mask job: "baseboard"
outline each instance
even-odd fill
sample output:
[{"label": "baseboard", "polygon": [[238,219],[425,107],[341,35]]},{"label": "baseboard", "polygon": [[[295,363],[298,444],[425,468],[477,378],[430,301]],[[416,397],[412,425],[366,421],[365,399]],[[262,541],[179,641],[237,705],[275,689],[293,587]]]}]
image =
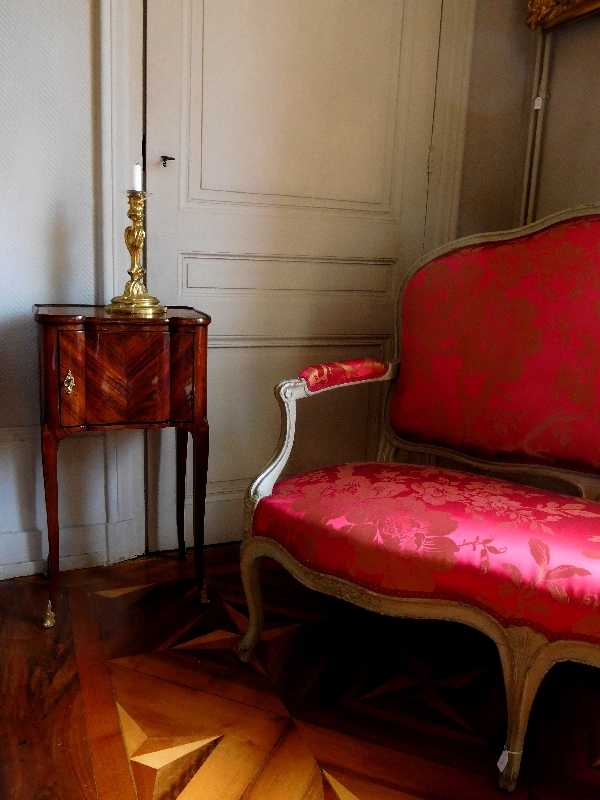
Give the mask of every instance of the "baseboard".
[{"label": "baseboard", "polygon": [[[30,561],[4,565],[0,565],[0,580],[5,580],[13,578],[22,577],[43,573],[46,571],[47,565],[46,559]],[[61,572],[70,570],[101,566],[106,565],[106,560],[104,551],[99,553],[88,553],[75,556],[68,556],[64,557],[59,560],[59,567]]]},{"label": "baseboard", "polygon": [[[59,450],[60,564],[61,570],[76,569],[108,563],[116,563],[142,554],[145,550],[143,479],[143,439],[141,430],[106,435],[95,432],[80,433],[66,439]],[[40,426],[0,427],[0,579],[34,574],[45,570],[47,553],[46,514],[41,461]]]},{"label": "baseboard", "polygon": [[[125,520],[110,525],[102,524],[61,528],[60,535],[60,542],[62,554],[59,559],[59,567],[61,571],[85,568],[120,562],[144,553],[144,539],[140,535],[139,526],[136,520]],[[28,531],[12,531],[0,533],[0,580],[36,574],[46,571],[48,545],[46,532],[37,529]]]}]

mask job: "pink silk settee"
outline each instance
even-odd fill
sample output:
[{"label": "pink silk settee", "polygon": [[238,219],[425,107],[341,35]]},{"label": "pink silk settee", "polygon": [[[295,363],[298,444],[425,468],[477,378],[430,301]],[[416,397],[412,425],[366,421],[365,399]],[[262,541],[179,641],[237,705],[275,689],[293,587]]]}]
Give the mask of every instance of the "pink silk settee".
[{"label": "pink silk settee", "polygon": [[[600,667],[600,240],[600,207],[563,213],[515,231],[463,239],[420,260],[400,290],[398,359],[390,364],[367,359],[307,367],[297,379],[283,382],[275,390],[282,409],[282,434],[276,456],[248,490],[241,571],[250,609],[250,626],[239,647],[240,659],[248,661],[263,626],[258,565],[262,556],[274,558],[305,585],[386,615],[451,620],[475,627],[495,640],[502,664],[508,707],[508,738],[499,762],[501,788],[515,789],[531,704],[543,677],[554,663],[571,659]],[[293,443],[296,400],[365,381],[389,382],[377,462],[339,465],[279,479]]]}]

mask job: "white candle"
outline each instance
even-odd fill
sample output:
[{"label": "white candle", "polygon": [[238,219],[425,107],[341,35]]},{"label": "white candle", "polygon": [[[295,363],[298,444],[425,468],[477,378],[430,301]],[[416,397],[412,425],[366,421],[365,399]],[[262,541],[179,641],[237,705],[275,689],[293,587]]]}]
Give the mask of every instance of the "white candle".
[{"label": "white candle", "polygon": [[133,166],[132,175],[132,191],[141,192],[142,190],[142,169],[141,164],[137,163]]}]

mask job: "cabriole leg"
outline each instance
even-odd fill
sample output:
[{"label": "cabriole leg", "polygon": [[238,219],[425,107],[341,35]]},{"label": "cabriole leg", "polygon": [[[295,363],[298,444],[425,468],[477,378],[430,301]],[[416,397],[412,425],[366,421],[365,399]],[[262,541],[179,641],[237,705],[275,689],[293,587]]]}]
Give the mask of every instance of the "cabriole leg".
[{"label": "cabriole leg", "polygon": [[206,583],[204,573],[204,524],[209,442],[208,437],[208,427],[205,422],[203,427],[193,432],[194,458],[194,465],[193,482],[194,486],[193,501],[194,556],[196,572],[196,576],[201,603],[208,604],[209,600],[206,589]]},{"label": "cabriole leg", "polygon": [[508,720],[507,742],[499,763],[500,772],[499,787],[511,793],[516,787],[519,774],[525,737],[532,704],[540,684],[550,665],[548,661],[540,657],[541,651],[548,642],[544,636],[525,627],[510,627],[507,632],[511,647],[499,647],[503,669],[507,700]]},{"label": "cabriole leg", "polygon": [[177,531],[179,560],[183,562],[186,561],[186,554],[184,524],[185,494],[188,430],[181,428],[176,428],[176,521]]},{"label": "cabriole leg", "polygon": [[49,598],[43,623],[43,627],[50,628],[54,626],[58,599],[59,568],[59,531],[58,506],[57,456],[59,440],[45,424],[42,429],[42,459],[46,506],[49,550],[48,559]]},{"label": "cabriole leg", "polygon": [[262,630],[264,615],[260,578],[260,570],[261,556],[254,557],[248,546],[241,557],[241,574],[249,612],[249,626],[247,632],[238,646],[238,654],[240,661],[245,663],[249,662]]}]

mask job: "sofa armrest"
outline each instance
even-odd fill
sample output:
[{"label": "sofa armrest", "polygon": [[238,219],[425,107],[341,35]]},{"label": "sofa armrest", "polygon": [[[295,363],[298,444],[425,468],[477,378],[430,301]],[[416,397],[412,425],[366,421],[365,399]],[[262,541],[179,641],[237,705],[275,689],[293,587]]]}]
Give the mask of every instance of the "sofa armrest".
[{"label": "sofa armrest", "polygon": [[250,503],[254,505],[263,497],[269,496],[287,462],[294,442],[296,421],[296,400],[306,398],[325,391],[359,383],[389,381],[397,375],[398,363],[382,362],[371,359],[357,359],[355,360],[310,366],[302,371],[297,379],[284,381],[275,388],[275,395],[279,403],[281,412],[281,433],[276,451],[270,462],[250,486],[247,495]]},{"label": "sofa armrest", "polygon": [[384,362],[369,358],[364,358],[345,361],[328,363],[309,366],[300,373],[299,378],[304,380],[309,393],[313,394],[353,383],[389,380],[395,373],[396,363]]}]

